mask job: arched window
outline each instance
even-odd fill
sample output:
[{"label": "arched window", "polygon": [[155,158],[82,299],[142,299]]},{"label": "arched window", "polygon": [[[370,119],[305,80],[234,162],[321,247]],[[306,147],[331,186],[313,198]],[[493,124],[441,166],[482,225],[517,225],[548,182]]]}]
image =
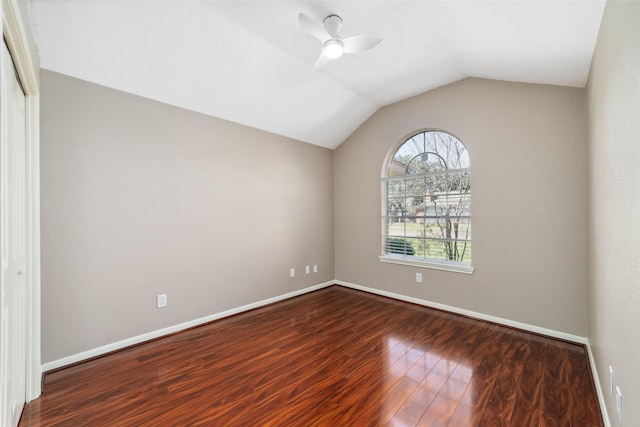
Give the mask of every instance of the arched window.
[{"label": "arched window", "polygon": [[444,131],[428,130],[413,134],[401,144],[386,166],[386,175],[382,179],[383,207],[383,254],[381,261],[399,263],[471,273],[471,230],[470,213],[471,195],[470,160],[466,147],[458,138]]}]

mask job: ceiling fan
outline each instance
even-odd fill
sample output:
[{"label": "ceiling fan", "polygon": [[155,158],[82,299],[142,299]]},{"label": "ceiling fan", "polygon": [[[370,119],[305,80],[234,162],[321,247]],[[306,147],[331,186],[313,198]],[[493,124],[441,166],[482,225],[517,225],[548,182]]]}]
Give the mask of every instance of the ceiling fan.
[{"label": "ceiling fan", "polygon": [[342,27],[342,19],[337,15],[330,15],[325,18],[322,23],[302,13],[299,13],[299,21],[302,27],[308,31],[313,36],[320,40],[322,44],[322,51],[320,56],[314,65],[314,69],[318,69],[325,65],[331,60],[341,57],[343,53],[351,54],[354,53],[364,53],[373,49],[381,43],[383,39],[378,35],[371,33],[359,34],[343,38],[338,34]]}]

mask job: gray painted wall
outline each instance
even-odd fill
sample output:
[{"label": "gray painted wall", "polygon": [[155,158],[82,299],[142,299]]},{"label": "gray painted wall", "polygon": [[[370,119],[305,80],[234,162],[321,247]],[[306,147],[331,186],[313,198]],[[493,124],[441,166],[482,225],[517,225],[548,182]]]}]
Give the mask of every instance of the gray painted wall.
[{"label": "gray painted wall", "polygon": [[[476,79],[467,79],[426,93],[379,110],[334,152],[335,262],[337,279],[356,284],[580,336],[587,337],[586,162],[584,89],[502,82]],[[463,141],[470,153],[472,174],[473,275],[381,263],[378,258],[381,253],[381,191],[380,180],[386,156],[398,146],[407,134],[422,128],[438,128],[451,132]],[[423,284],[415,283],[415,272],[423,272]]]},{"label": "gray painted wall", "polygon": [[588,166],[589,174],[589,337],[612,426],[618,425],[615,398],[609,394],[608,365],[614,368],[614,381],[621,389],[623,396],[623,426],[640,426],[640,165],[640,3],[609,1],[605,11],[593,60],[587,89],[589,158]]},{"label": "gray painted wall", "polygon": [[[199,114],[43,70],[41,74],[41,194],[42,234],[42,359],[44,363],[128,338],[329,281],[334,278],[333,253],[333,178],[332,151]],[[168,293],[168,308],[155,309],[155,299],[158,293]],[[319,264],[319,273],[304,275],[304,265]],[[297,267],[297,278],[289,279],[289,267]]]}]

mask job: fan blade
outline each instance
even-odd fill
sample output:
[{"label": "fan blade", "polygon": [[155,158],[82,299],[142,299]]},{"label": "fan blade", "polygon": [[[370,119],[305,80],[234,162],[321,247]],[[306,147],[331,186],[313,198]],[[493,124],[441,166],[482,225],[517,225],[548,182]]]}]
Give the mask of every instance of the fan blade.
[{"label": "fan blade", "polygon": [[323,24],[317,21],[302,13],[299,13],[299,21],[302,27],[313,36],[320,40],[323,43],[332,38],[325,29]]},{"label": "fan blade", "polygon": [[317,71],[321,70],[324,68],[333,60],[328,58],[327,58],[322,54],[321,54],[315,63],[312,70]]},{"label": "fan blade", "polygon": [[343,44],[343,48],[345,53],[363,53],[373,49],[377,46],[383,41],[382,37],[371,33],[361,34],[348,37],[341,39]]}]

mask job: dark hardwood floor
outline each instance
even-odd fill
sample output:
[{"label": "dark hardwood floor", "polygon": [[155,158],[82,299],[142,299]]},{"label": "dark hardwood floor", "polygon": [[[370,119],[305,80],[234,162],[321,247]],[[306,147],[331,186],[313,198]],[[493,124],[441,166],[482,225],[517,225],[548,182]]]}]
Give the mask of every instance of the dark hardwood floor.
[{"label": "dark hardwood floor", "polygon": [[337,286],[331,287],[218,321],[45,375],[44,394],[26,406],[19,426],[443,426],[603,426],[584,347],[488,323]]}]

